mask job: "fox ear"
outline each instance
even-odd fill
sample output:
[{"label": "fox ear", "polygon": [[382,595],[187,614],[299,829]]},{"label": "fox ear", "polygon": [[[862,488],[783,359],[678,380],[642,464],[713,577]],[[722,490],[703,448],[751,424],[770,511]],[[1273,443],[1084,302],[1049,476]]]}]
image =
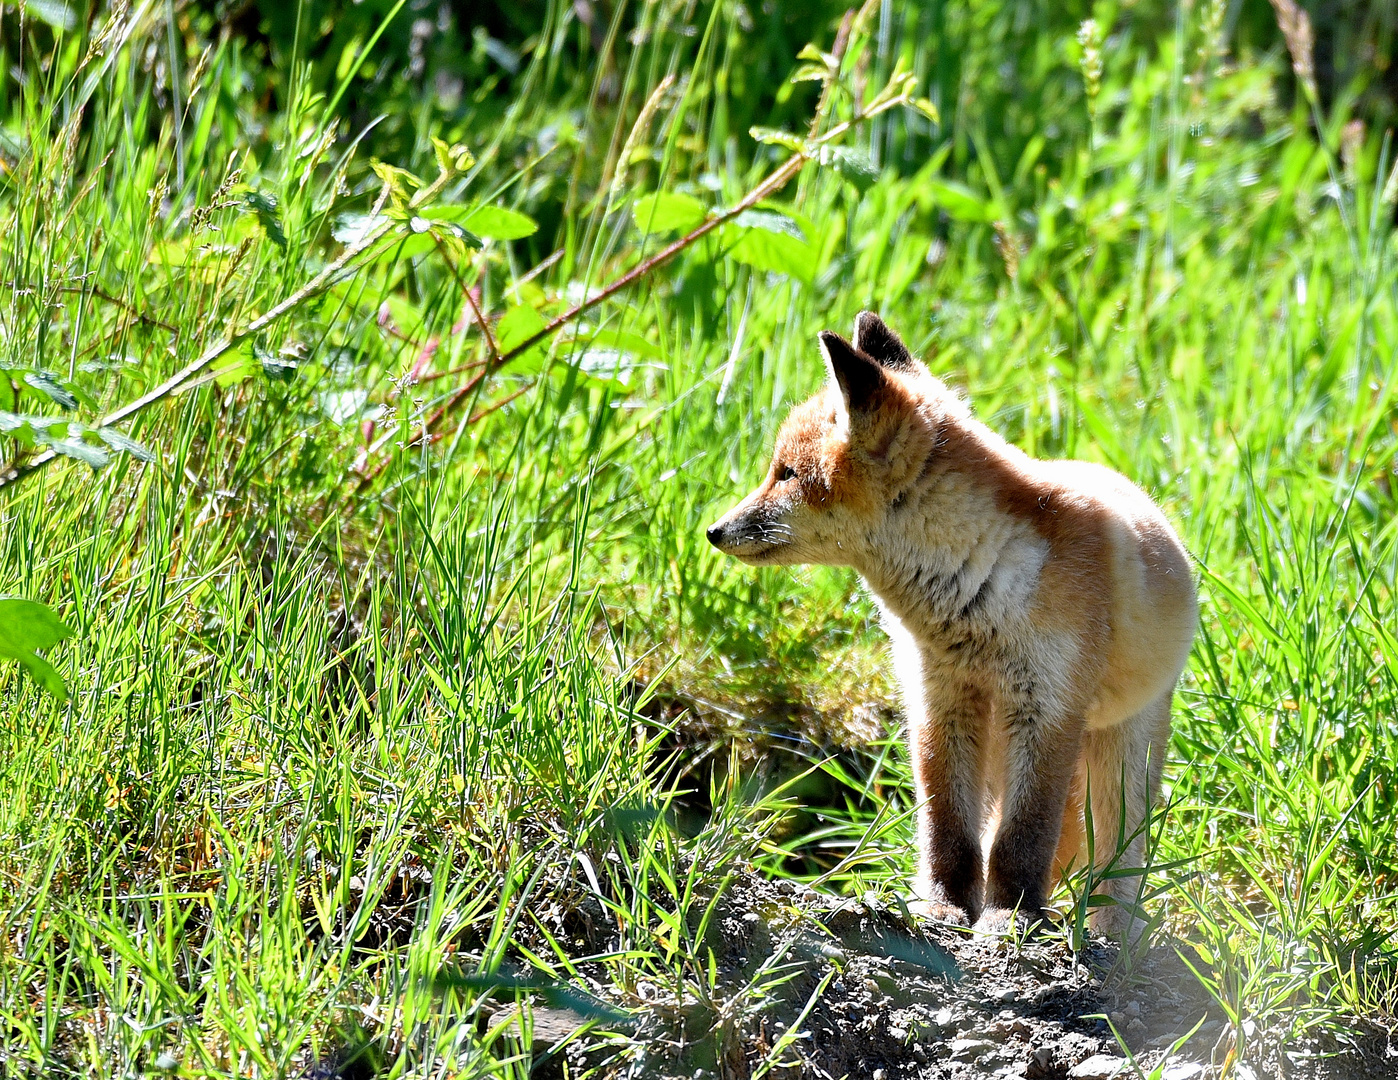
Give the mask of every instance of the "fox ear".
[{"label": "fox ear", "polygon": [[857,350],[836,333],[823,330],[819,335],[819,342],[830,377],[839,390],[839,420],[842,426],[848,427],[850,414],[866,410],[886,381],[884,373],[877,362],[864,353]]},{"label": "fox ear", "polygon": [[863,311],[856,316],[854,325],[853,348],[865,353],[889,369],[907,372],[916,372],[920,366],[897,334],[889,328],[877,314],[871,311]]}]

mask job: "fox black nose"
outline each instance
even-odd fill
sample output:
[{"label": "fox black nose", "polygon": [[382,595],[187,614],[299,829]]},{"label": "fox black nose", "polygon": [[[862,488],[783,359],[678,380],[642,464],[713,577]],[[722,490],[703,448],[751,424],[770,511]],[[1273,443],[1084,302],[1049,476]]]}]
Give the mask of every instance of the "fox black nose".
[{"label": "fox black nose", "polygon": [[716,523],[706,530],[706,536],[711,544],[718,547],[723,531],[721,525]]}]

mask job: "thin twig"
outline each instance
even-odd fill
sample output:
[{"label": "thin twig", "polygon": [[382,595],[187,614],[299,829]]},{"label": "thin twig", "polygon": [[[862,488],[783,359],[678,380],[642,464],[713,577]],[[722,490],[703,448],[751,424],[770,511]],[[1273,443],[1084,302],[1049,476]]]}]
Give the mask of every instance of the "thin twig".
[{"label": "thin twig", "polygon": [[495,362],[499,354],[496,342],[469,287],[465,283],[455,263],[451,258],[441,238],[434,231],[432,235],[439,253],[453,276],[472,311],[476,322],[483,334],[489,350],[488,364]]},{"label": "thin twig", "polygon": [[[393,225],[392,219],[385,218],[372,226],[359,241],[349,247],[301,288],[249,323],[244,330],[231,334],[208,348],[197,358],[143,395],[101,418],[93,427],[100,429],[118,424],[177,391],[187,382],[239,345],[336,283],[340,275],[354,260],[377,244]],[[26,462],[12,465],[0,478],[0,490],[13,486],[49,463],[58,455],[51,447]],[[418,191],[410,201],[410,206],[421,205],[437,195],[454,176],[445,170],[432,183]],[[386,185],[370,214],[370,219],[379,218],[391,191]]]},{"label": "thin twig", "polygon": [[[125,301],[109,294],[100,288],[93,286],[69,285],[52,286],[55,292],[72,295],[91,295],[122,309],[141,323],[161,329],[178,336],[179,332],[178,328],[157,318],[144,313]],[[15,291],[35,291],[32,286],[25,286],[17,281],[3,282],[5,287]]]},{"label": "thin twig", "polygon": [[[854,127],[908,100],[912,84],[908,81],[896,92],[891,85],[862,113],[833,127],[823,135],[810,140],[731,208],[712,217],[612,282],[595,295],[586,298],[555,318],[529,337],[489,360],[480,371],[450,395],[421,426],[421,433],[405,445],[415,446],[430,442],[438,424],[463,401],[475,394],[486,379],[511,361],[521,356],[594,307],[642,279],[708,234],[779,191],[817,156],[819,148],[837,139]],[[386,459],[362,475],[356,491],[361,492],[380,474],[387,463]],[[392,441],[392,434],[387,432],[368,449],[370,454],[379,452]]]}]

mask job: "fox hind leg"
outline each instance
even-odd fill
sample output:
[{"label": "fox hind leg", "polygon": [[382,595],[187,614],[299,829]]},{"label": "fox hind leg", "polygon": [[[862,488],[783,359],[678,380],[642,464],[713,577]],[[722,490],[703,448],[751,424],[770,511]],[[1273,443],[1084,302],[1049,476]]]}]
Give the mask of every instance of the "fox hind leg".
[{"label": "fox hind leg", "polygon": [[979,928],[990,931],[1006,930],[1016,911],[1021,922],[1037,921],[1046,905],[1048,889],[1081,745],[1082,718],[1049,719],[1043,715],[1035,701],[1028,699],[1007,703],[1005,781],[1000,824],[991,848],[986,885],[986,904]]},{"label": "fox hind leg", "polygon": [[1069,789],[1058,846],[1055,854],[1052,878],[1055,882],[1084,865],[1085,828],[1084,809],[1086,790],[1086,771],[1085,760],[1080,753]]},{"label": "fox hind leg", "polygon": [[[1135,715],[1113,727],[1088,731],[1085,736],[1084,762],[1090,797],[1093,860],[1097,870],[1130,871],[1143,867],[1149,814],[1160,788],[1171,726],[1170,711],[1173,687]],[[1111,936],[1136,935],[1144,923],[1134,911],[1144,883],[1141,873],[1127,873],[1098,882],[1096,891],[1110,896],[1117,903],[1096,908],[1091,919],[1093,930]]]}]

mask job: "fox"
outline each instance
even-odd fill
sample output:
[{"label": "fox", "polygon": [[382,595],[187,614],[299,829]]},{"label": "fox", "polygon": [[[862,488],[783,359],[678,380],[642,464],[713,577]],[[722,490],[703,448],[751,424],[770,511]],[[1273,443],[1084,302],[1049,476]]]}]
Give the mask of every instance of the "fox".
[{"label": "fox", "polygon": [[823,390],[790,411],[777,436],[771,462],[762,484],[706,530],[707,539],[722,552],[754,566],[816,564],[854,567],[877,603],[901,691],[916,803],[917,866],[912,906],[924,917],[985,932],[1027,931],[1046,918],[1054,876],[1084,865],[1089,845],[1107,897],[1090,914],[1094,932],[1123,937],[1145,926],[1137,903],[1149,815],[1160,793],[1174,694],[1193,643],[1199,613],[1190,558],[1164,513],[1142,489],[1110,468],[1077,460],[1035,460],[974,417],[966,403],[914,355],[876,313],[859,313],[850,342],[828,329],[817,336],[827,375]]}]

